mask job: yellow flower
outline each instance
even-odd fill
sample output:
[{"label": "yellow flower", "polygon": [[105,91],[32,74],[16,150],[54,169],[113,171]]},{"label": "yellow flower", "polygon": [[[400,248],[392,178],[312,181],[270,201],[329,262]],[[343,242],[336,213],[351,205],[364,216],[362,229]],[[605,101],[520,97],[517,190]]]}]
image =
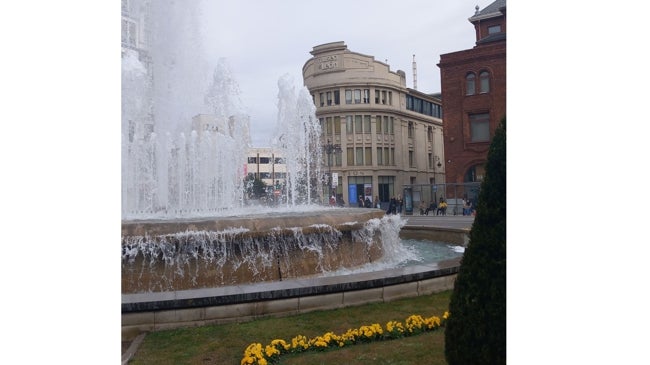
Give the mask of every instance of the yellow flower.
[{"label": "yellow flower", "polygon": [[273,346],[267,345],[265,348],[265,352],[267,357],[271,357],[276,354],[280,355],[280,351]]}]

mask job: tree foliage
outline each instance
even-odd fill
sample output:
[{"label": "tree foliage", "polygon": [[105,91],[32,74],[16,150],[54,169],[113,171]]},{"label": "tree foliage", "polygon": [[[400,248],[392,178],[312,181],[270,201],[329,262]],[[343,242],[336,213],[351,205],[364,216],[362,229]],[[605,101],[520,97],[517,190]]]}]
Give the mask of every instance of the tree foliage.
[{"label": "tree foliage", "polygon": [[254,198],[260,198],[266,196],[266,189],[267,185],[261,180],[250,175],[246,177],[244,183],[245,189],[248,196]]},{"label": "tree foliage", "polygon": [[445,356],[449,365],[475,365],[484,364],[494,365],[506,363],[506,118],[504,117],[496,131],[488,153],[485,178],[481,185],[476,216],[469,237],[469,243],[464,254],[449,305],[450,316],[445,331]]}]

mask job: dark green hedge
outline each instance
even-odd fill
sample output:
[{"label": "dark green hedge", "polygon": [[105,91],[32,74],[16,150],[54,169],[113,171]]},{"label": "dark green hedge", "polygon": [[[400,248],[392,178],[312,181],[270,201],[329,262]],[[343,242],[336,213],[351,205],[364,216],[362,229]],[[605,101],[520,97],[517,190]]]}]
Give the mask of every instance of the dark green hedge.
[{"label": "dark green hedge", "polygon": [[450,313],[445,332],[445,356],[449,365],[497,365],[506,363],[506,121],[505,116],[496,131],[489,150],[486,166],[486,174],[480,190],[476,215],[469,237],[469,243],[463,257],[450,302]]}]

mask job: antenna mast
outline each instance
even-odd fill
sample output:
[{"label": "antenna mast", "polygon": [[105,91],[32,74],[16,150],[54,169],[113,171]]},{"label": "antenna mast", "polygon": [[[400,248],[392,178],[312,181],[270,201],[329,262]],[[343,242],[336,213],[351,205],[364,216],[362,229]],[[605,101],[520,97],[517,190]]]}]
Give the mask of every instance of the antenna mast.
[{"label": "antenna mast", "polygon": [[413,87],[416,91],[417,89],[417,67],[415,59],[415,54],[413,54],[413,61],[412,65],[413,73]]}]

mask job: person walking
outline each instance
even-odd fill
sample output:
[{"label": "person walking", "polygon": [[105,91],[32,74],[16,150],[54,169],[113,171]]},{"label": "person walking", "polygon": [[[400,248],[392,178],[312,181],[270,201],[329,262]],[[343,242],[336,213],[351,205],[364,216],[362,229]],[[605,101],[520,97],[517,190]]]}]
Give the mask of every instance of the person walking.
[{"label": "person walking", "polygon": [[398,214],[402,214],[403,200],[401,196],[402,195],[398,195],[396,202],[396,209]]}]

